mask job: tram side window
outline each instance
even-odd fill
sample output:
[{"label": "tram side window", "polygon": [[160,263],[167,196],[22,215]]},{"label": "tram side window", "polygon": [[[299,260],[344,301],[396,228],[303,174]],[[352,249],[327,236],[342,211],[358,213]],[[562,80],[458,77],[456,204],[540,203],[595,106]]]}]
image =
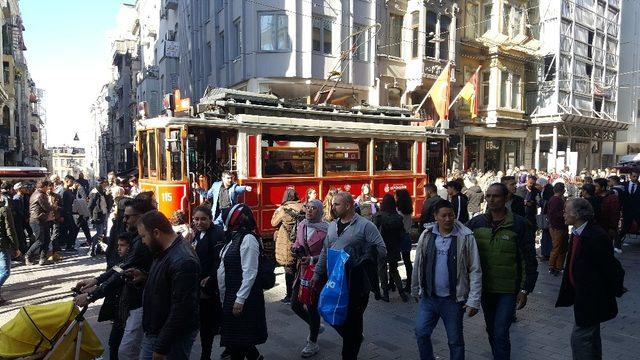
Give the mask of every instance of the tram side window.
[{"label": "tram side window", "polygon": [[180,136],[180,129],[170,130],[170,137],[169,148],[170,154],[171,176],[171,180],[182,181],[182,144]]},{"label": "tram side window", "polygon": [[165,138],[166,138],[165,129],[160,129],[158,133],[158,154],[160,162],[159,163],[160,171],[159,180],[167,180],[167,166]]},{"label": "tram side window", "polygon": [[142,177],[145,178],[149,178],[149,169],[148,164],[147,162],[149,153],[148,149],[147,138],[147,133],[145,132],[140,132],[140,137],[139,141],[141,145],[141,156],[142,162],[141,160],[140,166],[142,170]]},{"label": "tram side window", "polygon": [[279,135],[274,135],[264,134],[262,138],[263,176],[299,175],[300,176],[315,176],[315,163],[318,138],[314,137]]},{"label": "tram side window", "polygon": [[413,156],[412,149],[414,142],[410,141],[380,140],[375,140],[375,171],[403,171],[412,170],[412,158]]},{"label": "tram side window", "polygon": [[155,131],[151,130],[148,135],[149,139],[149,171],[150,177],[154,178],[157,176],[156,163],[156,150]]},{"label": "tram side window", "polygon": [[347,172],[367,172],[367,150],[369,139],[358,140],[344,139],[326,139],[324,145],[324,170],[325,174]]}]

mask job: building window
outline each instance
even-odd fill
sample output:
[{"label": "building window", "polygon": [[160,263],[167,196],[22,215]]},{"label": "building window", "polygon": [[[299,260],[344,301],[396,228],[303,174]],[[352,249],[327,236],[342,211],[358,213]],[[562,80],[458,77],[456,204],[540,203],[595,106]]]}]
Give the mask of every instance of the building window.
[{"label": "building window", "polygon": [[265,51],[281,51],[290,49],[290,45],[288,31],[288,19],[286,14],[282,13],[259,13],[260,37],[260,50]]},{"label": "building window", "polygon": [[225,54],[224,33],[225,32],[220,32],[218,35],[217,52],[216,57],[217,55],[217,63],[218,69],[220,69],[224,67],[225,63],[224,52]]},{"label": "building window", "polygon": [[332,20],[328,18],[314,16],[313,20],[312,35],[312,43],[313,51],[318,52],[325,54],[332,54]]},{"label": "building window", "polygon": [[388,51],[388,55],[399,57],[401,56],[402,30],[402,16],[391,14],[390,17],[389,28]]},{"label": "building window", "polygon": [[407,171],[412,169],[412,164],[413,152],[412,154],[413,141],[378,140],[376,140],[374,158],[376,171]]},{"label": "building window", "polygon": [[451,18],[447,16],[441,15],[440,17],[439,36],[440,40],[439,57],[440,59],[445,60],[449,58],[449,33],[450,35],[449,29],[451,22]]},{"label": "building window", "polygon": [[502,25],[502,33],[506,35],[509,35],[510,26],[511,12],[511,6],[512,5],[504,3],[506,4],[503,4]]},{"label": "building window", "polygon": [[324,174],[330,173],[359,172],[367,172],[367,152],[369,141],[368,139],[359,140],[347,139],[326,139],[324,145]]},{"label": "building window", "polygon": [[482,21],[482,25],[481,29],[483,34],[491,30],[492,26],[491,23],[492,19],[492,15],[493,5],[491,0],[487,1],[484,2],[483,8]]},{"label": "building window", "polygon": [[206,75],[210,75],[212,71],[212,51],[211,42],[207,42],[206,46],[205,47],[205,56],[204,56]]},{"label": "building window", "polygon": [[436,48],[434,40],[435,36],[436,38],[437,14],[431,11],[427,11],[426,18],[426,24],[425,29],[426,35],[425,56],[434,58],[436,55]]},{"label": "building window", "polygon": [[416,11],[412,13],[412,21],[411,25],[412,33],[412,58],[417,58],[418,56],[419,40],[419,20],[420,16],[418,11]]},{"label": "building window", "polygon": [[231,48],[232,54],[232,58],[235,59],[241,56],[242,50],[242,34],[241,21],[242,20],[238,19],[233,22],[233,27],[231,43],[232,49]]},{"label": "building window", "polygon": [[520,34],[521,34],[521,23],[523,16],[523,11],[522,9],[514,8],[512,14],[510,24],[510,35],[511,37],[515,37]]},{"label": "building window", "polygon": [[556,67],[555,60],[555,55],[547,55],[544,59],[544,81],[553,81],[555,78]]},{"label": "building window", "polygon": [[511,93],[511,108],[513,109],[520,110],[521,108],[521,79],[520,75],[516,74],[512,74],[511,85],[512,86]]},{"label": "building window", "polygon": [[363,61],[367,61],[368,47],[368,31],[364,25],[354,24],[353,30],[354,32],[353,39],[354,47],[355,45],[354,58],[356,60]]},{"label": "building window", "polygon": [[479,7],[477,3],[467,2],[466,6],[465,25],[465,35],[467,38],[474,39],[478,37],[479,15]]},{"label": "building window", "polygon": [[488,106],[489,102],[490,86],[490,72],[488,71],[484,71],[481,75],[481,85],[482,105],[484,106]]},{"label": "building window", "polygon": [[500,100],[500,107],[504,108],[508,107],[508,94],[510,90],[509,73],[505,71],[501,71],[501,79]]}]

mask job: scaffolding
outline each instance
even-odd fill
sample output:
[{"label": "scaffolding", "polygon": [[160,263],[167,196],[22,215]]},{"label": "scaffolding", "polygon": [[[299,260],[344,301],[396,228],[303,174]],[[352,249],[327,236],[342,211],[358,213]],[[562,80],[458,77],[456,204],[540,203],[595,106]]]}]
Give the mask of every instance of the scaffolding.
[{"label": "scaffolding", "polygon": [[[602,142],[616,142],[615,131],[625,130],[628,125],[617,121],[620,23],[620,0],[540,0],[540,36],[542,40],[541,59],[537,65],[537,81],[536,106],[531,115],[532,123],[535,127],[535,167],[540,169],[542,153],[546,152],[548,170],[569,166],[573,170],[602,166]],[[543,149],[544,137],[551,139],[549,149]]]}]

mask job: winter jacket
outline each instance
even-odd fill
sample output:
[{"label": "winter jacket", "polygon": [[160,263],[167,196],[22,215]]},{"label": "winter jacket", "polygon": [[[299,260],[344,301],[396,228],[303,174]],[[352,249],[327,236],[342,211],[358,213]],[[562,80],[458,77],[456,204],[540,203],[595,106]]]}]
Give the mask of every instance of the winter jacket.
[{"label": "winter jacket", "polygon": [[482,211],[481,206],[484,201],[484,194],[479,186],[476,185],[466,190],[464,193],[468,198],[468,212],[472,215],[478,213]]},{"label": "winter jacket", "polygon": [[[456,300],[459,302],[465,301],[467,306],[479,309],[482,289],[482,273],[480,259],[475,237],[472,231],[457,220],[453,226],[457,233],[456,240],[456,253],[449,251],[449,257],[454,263],[457,282],[455,286],[456,292]],[[433,227],[438,225],[435,223],[427,224],[427,229],[424,230],[419,239],[416,251],[411,282],[412,288],[412,295],[416,297],[423,296],[429,296],[422,287],[423,281],[425,279],[424,266],[424,262],[431,262],[430,268],[435,270],[435,242],[436,236],[432,231]]]},{"label": "winter jacket", "polygon": [[34,223],[38,223],[42,224],[48,221],[49,216],[53,210],[46,193],[39,190],[36,190],[31,196],[29,202],[30,222]]},{"label": "winter jacket", "polygon": [[[612,243],[609,239],[607,234],[601,227],[596,224],[589,222],[581,233],[575,254],[573,243],[577,238],[572,234],[563,278],[558,297],[555,307],[568,307],[573,305],[574,309],[575,324],[580,327],[586,327],[598,325],[602,322],[615,318],[618,312],[616,297],[622,296],[624,271],[619,262],[614,258]],[[575,288],[569,280],[569,266],[573,266],[572,270]]]},{"label": "winter jacket", "polygon": [[424,225],[428,224],[435,221],[433,213],[433,208],[435,204],[444,199],[438,195],[434,196],[429,198],[423,203],[420,219],[420,231],[424,231]]},{"label": "winter jacket", "polygon": [[454,208],[454,212],[456,215],[456,220],[465,223],[470,220],[469,219],[468,203],[469,203],[467,196],[462,193],[459,193],[451,197],[451,202]]},{"label": "winter jacket", "polygon": [[297,228],[296,240],[292,246],[293,249],[302,248],[308,248],[308,252],[310,256],[315,257],[319,256],[322,250],[324,240],[327,234],[327,232],[316,228],[310,238],[307,238],[306,233],[306,227],[303,221],[297,225],[299,226]]},{"label": "winter jacket", "polygon": [[106,200],[106,194],[101,190],[94,188],[91,192],[89,196],[89,208],[91,215],[91,219],[92,223],[96,224],[105,222],[107,220],[107,216],[109,212]]},{"label": "winter jacket", "polygon": [[348,281],[350,301],[354,299],[367,299],[372,291],[378,298],[380,294],[378,271],[378,264],[380,259],[377,246],[369,242],[356,242],[350,244],[343,249],[350,256],[345,265],[345,271]]},{"label": "winter jacket", "polygon": [[14,223],[13,213],[11,207],[11,201],[6,195],[0,195],[0,250],[15,250],[19,248],[19,243]]},{"label": "winter jacket", "polygon": [[155,256],[148,275],[143,294],[143,313],[142,326],[145,334],[157,336],[152,350],[157,353],[166,355],[178,339],[198,329],[199,325],[199,276],[200,268],[198,259],[192,247],[179,235],[170,247]]},{"label": "winter jacket", "polygon": [[397,213],[389,213],[381,211],[375,214],[373,218],[373,222],[378,228],[385,244],[387,251],[387,259],[390,261],[400,261],[400,248],[405,232],[404,222],[402,216]]},{"label": "winter jacket", "polygon": [[565,200],[560,196],[553,196],[547,203],[545,207],[545,212],[548,218],[550,227],[554,229],[560,230],[567,231],[567,227],[564,220],[564,212]]},{"label": "winter jacket", "polygon": [[291,251],[292,239],[293,239],[292,232],[296,232],[298,228],[296,228],[298,221],[302,219],[302,204],[297,201],[291,201],[281,205],[274,213],[271,220],[271,225],[276,228],[276,232],[274,234],[276,261],[282,266],[288,266],[294,264],[294,258]]},{"label": "winter jacket", "polygon": [[620,204],[618,196],[611,192],[607,192],[604,197],[600,197],[600,210],[597,217],[595,219],[596,223],[602,227],[606,230],[612,230],[614,231],[618,229],[618,225],[621,217],[621,213]]},{"label": "winter jacket", "polygon": [[192,244],[195,244],[195,251],[200,263],[201,270],[199,280],[209,278],[202,291],[206,296],[212,296],[219,301],[217,277],[217,270],[220,264],[220,253],[225,244],[225,236],[223,228],[212,223],[209,227],[201,238],[201,232],[197,232],[194,237]]},{"label": "winter jacket", "polygon": [[529,222],[525,219],[508,211],[506,217],[497,229],[493,231],[490,213],[486,213],[475,217],[466,224],[472,230],[477,241],[482,267],[483,292],[492,293],[509,293],[514,294],[521,290],[532,292],[538,276],[534,234],[533,230]]},{"label": "winter jacket", "polygon": [[512,195],[511,201],[508,207],[509,210],[515,214],[520,216],[525,217],[525,210],[524,199],[521,197],[517,195]]}]

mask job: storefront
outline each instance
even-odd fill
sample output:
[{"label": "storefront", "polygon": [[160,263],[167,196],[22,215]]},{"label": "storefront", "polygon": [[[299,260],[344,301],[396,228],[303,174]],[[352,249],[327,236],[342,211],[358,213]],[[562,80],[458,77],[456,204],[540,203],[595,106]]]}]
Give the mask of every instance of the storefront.
[{"label": "storefront", "polygon": [[518,130],[491,129],[467,126],[462,128],[462,133],[456,137],[458,152],[457,167],[465,170],[472,169],[480,169],[484,171],[494,170],[495,171],[518,167],[524,165],[526,131]]}]

